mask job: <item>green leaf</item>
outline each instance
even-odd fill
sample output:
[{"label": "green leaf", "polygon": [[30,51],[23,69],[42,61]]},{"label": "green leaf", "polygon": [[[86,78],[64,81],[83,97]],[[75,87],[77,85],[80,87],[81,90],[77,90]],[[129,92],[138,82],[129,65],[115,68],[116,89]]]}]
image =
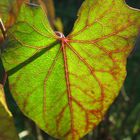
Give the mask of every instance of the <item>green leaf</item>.
[{"label": "green leaf", "polygon": [[79,12],[79,16],[72,32],[66,39],[61,33],[52,31],[45,14],[42,8],[36,5],[23,5],[16,23],[8,32],[9,40],[6,48],[2,55],[3,63],[9,76],[9,82],[12,93],[21,110],[30,118],[36,122],[44,131],[57,138],[68,140],[78,140],[94,128],[103,118],[104,114],[117,96],[126,76],[126,60],[133,47],[140,25],[140,13],[136,10],[130,8],[125,4],[123,0],[86,0],[83,4]]},{"label": "green leaf", "polygon": [[14,22],[16,18],[18,10],[20,9],[20,6],[23,2],[24,1],[26,0],[1,0],[0,3],[0,17],[3,21],[6,27],[7,27],[11,26]]},{"label": "green leaf", "polygon": [[8,16],[10,13],[8,9],[11,9],[10,6],[11,3],[10,0],[9,0],[2,1],[4,0],[0,1],[0,8],[1,6],[0,11],[0,19],[1,17],[4,22],[5,24],[8,19]]},{"label": "green leaf", "polygon": [[[6,29],[9,27],[14,24],[15,21],[17,16],[18,12],[20,8],[22,3],[23,3],[23,1],[25,1],[25,0],[2,0],[0,1],[0,19],[3,22],[4,25],[3,26],[5,26]],[[1,30],[0,30],[0,42],[2,42],[3,41],[3,35],[2,34],[3,32],[1,32]],[[26,0],[28,2],[28,0]]]},{"label": "green leaf", "polygon": [[55,13],[54,4],[53,0],[38,0],[38,4],[39,2],[44,9],[44,11],[45,9],[50,23],[52,27],[54,27],[55,21]]},{"label": "green leaf", "polygon": [[0,140],[18,140],[18,135],[17,135],[15,127],[13,121],[13,117],[12,119],[11,114],[8,109],[6,104],[5,99],[3,96],[4,95],[3,90],[1,84],[0,87]]}]

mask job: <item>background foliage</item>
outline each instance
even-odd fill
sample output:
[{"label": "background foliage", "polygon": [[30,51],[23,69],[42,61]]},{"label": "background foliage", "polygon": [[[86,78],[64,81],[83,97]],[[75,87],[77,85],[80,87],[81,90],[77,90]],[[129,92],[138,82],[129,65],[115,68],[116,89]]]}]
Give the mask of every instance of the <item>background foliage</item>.
[{"label": "background foliage", "polygon": [[[106,115],[104,119],[97,128],[83,139],[84,140],[136,140],[140,140],[140,73],[140,39],[138,38],[135,49],[134,50],[131,54],[128,59],[128,63],[127,67],[128,75],[127,77],[124,85],[119,96],[109,110],[107,115]],[[50,0],[44,0],[45,3],[44,6],[47,5],[48,15],[52,26],[55,30],[59,30],[64,32],[66,36],[71,30],[75,21],[77,12],[83,0],[55,0],[51,3],[50,4]],[[55,140],[49,136],[42,131],[32,122],[23,115],[14,101],[7,86],[5,89],[6,94],[9,107],[13,115],[15,123],[18,133],[22,132],[23,130],[27,130],[31,133],[27,136],[21,139],[24,140]],[[140,8],[140,1],[138,0],[127,0],[127,3],[133,7],[135,7]],[[1,64],[0,69],[0,73],[3,73],[3,68]],[[53,4],[55,8],[52,7],[52,3]],[[1,75],[1,80],[3,76],[4,75]],[[64,28],[62,25],[63,22]]]}]

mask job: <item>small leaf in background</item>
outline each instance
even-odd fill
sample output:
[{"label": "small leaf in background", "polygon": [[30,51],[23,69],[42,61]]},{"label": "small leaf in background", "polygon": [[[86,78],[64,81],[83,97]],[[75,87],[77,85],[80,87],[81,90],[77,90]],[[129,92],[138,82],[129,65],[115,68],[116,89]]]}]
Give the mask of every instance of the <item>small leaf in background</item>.
[{"label": "small leaf in background", "polygon": [[7,105],[5,96],[3,87],[0,83],[0,102],[3,106],[9,115],[12,116],[11,112],[9,110]]},{"label": "small leaf in background", "polygon": [[[0,18],[2,21],[6,29],[12,25],[13,25],[17,17],[18,12],[22,3],[24,2],[28,2],[28,0],[0,0]],[[3,40],[2,33],[0,29],[0,42],[4,41]]]},{"label": "small leaf in background", "polygon": [[53,0],[38,0],[39,4],[43,6],[41,7],[45,8],[43,9],[46,10],[46,13],[50,22],[51,25],[54,29],[55,17],[55,13],[54,4]]},{"label": "small leaf in background", "polygon": [[63,34],[58,32],[57,33],[57,37],[49,24],[44,11],[40,6],[34,5],[23,5],[20,12],[17,20],[13,27],[8,30],[9,41],[7,43],[6,51],[2,53],[3,64],[9,76],[9,85],[12,93],[17,103],[24,114],[36,122],[44,131],[57,138],[67,140],[78,140],[96,127],[103,118],[107,110],[117,96],[121,88],[126,76],[126,60],[133,48],[140,25],[140,12],[130,8],[121,0],[113,1],[115,0],[85,0],[79,12],[79,16],[72,32],[66,39]]},{"label": "small leaf in background", "polygon": [[61,19],[62,18],[56,18],[55,23],[56,24],[54,24],[56,29],[61,32],[63,32],[63,25]]},{"label": "small leaf in background", "polygon": [[[17,140],[19,139],[17,134],[16,131],[12,117],[9,115],[9,110],[7,113],[7,107],[5,105],[5,101],[4,104],[4,108],[3,105],[2,106],[3,102],[2,103],[2,105],[0,101],[0,140]],[[0,89],[0,93],[1,95],[1,91]],[[6,111],[5,109],[6,107]]]},{"label": "small leaf in background", "polygon": [[[6,25],[6,23],[9,19],[10,18],[11,18],[11,23],[13,20],[12,21],[13,15],[10,15],[14,12],[11,12],[11,2],[13,1],[9,0],[4,0],[6,1],[1,0],[0,3],[0,8],[1,6],[0,11],[0,17],[3,21],[5,23]],[[11,16],[12,17],[10,17],[10,16]]]},{"label": "small leaf in background", "polygon": [[12,25],[15,21],[19,10],[22,3],[24,2],[28,2],[28,0],[1,0],[0,3],[0,17],[3,21],[6,27],[8,27]]}]

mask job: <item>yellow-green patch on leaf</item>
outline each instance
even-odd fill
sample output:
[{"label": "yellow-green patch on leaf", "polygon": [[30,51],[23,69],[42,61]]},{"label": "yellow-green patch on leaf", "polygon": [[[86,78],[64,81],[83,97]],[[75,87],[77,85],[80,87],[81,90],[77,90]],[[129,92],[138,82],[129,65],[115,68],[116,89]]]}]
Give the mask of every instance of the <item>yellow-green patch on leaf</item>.
[{"label": "yellow-green patch on leaf", "polygon": [[78,140],[96,127],[103,118],[107,110],[119,93],[126,76],[126,63],[127,57],[133,49],[140,26],[140,11],[128,7],[124,2],[124,0],[85,0],[79,12],[78,17],[71,34],[66,37],[61,33],[57,32],[55,33],[51,28],[43,10],[40,6],[34,5],[23,5],[21,11],[15,24],[8,32],[9,41],[7,43],[6,51],[2,53],[2,58],[4,66],[9,76],[9,82],[11,91],[17,103],[24,114],[33,120],[46,132],[53,136],[62,140]]}]

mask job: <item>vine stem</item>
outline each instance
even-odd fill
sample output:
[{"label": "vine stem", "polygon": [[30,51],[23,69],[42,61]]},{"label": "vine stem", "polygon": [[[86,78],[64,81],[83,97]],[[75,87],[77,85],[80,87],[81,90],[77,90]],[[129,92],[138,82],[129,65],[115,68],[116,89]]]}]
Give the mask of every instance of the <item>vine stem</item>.
[{"label": "vine stem", "polygon": [[[6,33],[6,29],[3,22],[1,18],[0,19],[0,29],[2,33],[4,40],[5,40],[7,36]],[[7,74],[8,73],[4,72],[4,75],[2,83],[3,87],[5,85],[7,78]],[[1,52],[0,51],[0,53],[1,53]]]},{"label": "vine stem", "polygon": [[3,38],[6,39],[6,29],[3,22],[1,18],[0,19],[0,28],[3,35]]}]

